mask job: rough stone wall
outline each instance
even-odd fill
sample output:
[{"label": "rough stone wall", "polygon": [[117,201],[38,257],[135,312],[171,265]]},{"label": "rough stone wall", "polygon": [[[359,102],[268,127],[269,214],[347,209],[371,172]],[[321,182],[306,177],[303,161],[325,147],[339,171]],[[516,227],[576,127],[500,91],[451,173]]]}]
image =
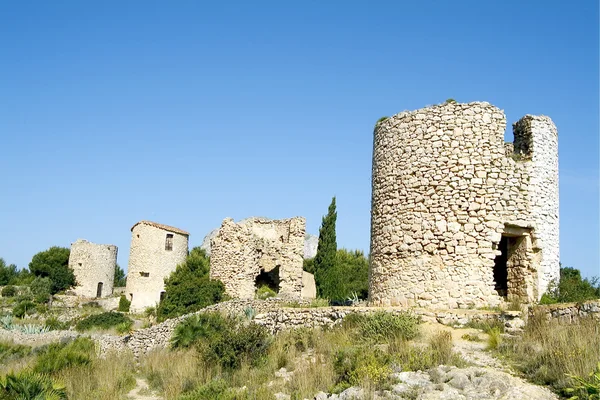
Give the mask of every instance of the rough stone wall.
[{"label": "rough stone wall", "polygon": [[[154,306],[160,301],[161,294],[164,290],[164,278],[168,277],[177,265],[184,262],[188,253],[188,240],[189,234],[177,228],[145,221],[141,221],[132,227],[132,235],[126,287],[125,294],[131,302],[131,311],[141,311],[147,307]],[[167,250],[166,245],[167,235],[172,235],[172,250]]]},{"label": "rough stone wall", "polygon": [[[373,305],[400,305],[439,308],[461,308],[499,305],[502,300],[496,291],[493,272],[494,261],[500,253],[498,247],[503,234],[520,239],[521,247],[513,252],[516,258],[507,261],[518,269],[511,270],[508,298],[527,302],[538,299],[545,290],[547,280],[558,275],[558,180],[556,129],[549,118],[526,116],[515,125],[515,147],[504,144],[505,116],[501,110],[483,101],[465,104],[451,103],[410,112],[403,112],[377,124],[374,135],[372,186],[371,255],[369,298]],[[516,278],[527,286],[516,285]]]},{"label": "rough stone wall", "polygon": [[269,272],[278,270],[278,292],[281,297],[300,297],[302,288],[302,273],[305,231],[305,220],[302,216],[289,219],[279,220],[273,220],[262,218],[254,218],[235,223],[230,217],[224,220],[218,233],[211,241],[210,273],[211,279],[218,279],[224,283],[227,293],[234,298],[250,299],[254,297],[256,289],[256,277],[263,272]]},{"label": "rough stone wall", "polygon": [[102,283],[101,297],[106,297],[113,294],[114,275],[117,259],[117,246],[111,245],[95,244],[82,239],[79,239],[71,244],[69,260],[69,266],[74,272],[78,286],[74,287],[74,292],[79,296],[88,297],[92,298],[97,297],[99,283]]}]

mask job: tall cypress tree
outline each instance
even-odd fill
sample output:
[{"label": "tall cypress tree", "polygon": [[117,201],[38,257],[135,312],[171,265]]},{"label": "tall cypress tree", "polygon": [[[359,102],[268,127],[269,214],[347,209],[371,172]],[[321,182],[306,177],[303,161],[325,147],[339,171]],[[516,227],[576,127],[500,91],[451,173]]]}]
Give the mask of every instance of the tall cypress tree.
[{"label": "tall cypress tree", "polygon": [[333,270],[336,260],[337,247],[336,236],[336,221],[337,217],[336,206],[336,199],[334,195],[329,206],[327,215],[323,217],[321,226],[319,230],[319,237],[316,255],[314,259],[315,281],[319,296],[328,298],[327,282],[329,273]]}]

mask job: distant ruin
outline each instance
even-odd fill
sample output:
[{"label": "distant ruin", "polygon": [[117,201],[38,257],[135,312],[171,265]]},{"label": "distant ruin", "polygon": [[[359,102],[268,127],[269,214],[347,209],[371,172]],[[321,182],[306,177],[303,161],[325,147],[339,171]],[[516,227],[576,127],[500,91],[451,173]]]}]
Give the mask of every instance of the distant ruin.
[{"label": "distant ruin", "polygon": [[168,277],[175,269],[177,265],[185,262],[188,252],[188,243],[189,233],[178,228],[149,221],[140,221],[131,228],[132,236],[125,294],[131,302],[130,310],[139,311],[151,306],[156,306],[164,295],[164,278]]},{"label": "distant ruin", "polygon": [[114,276],[117,259],[117,246],[111,245],[97,244],[81,239],[79,239],[71,244],[69,260],[69,266],[73,271],[76,279],[77,285],[73,290],[77,296],[92,298],[100,298],[109,296],[113,294]]},{"label": "distant ruin", "polygon": [[211,239],[210,274],[211,279],[218,279],[224,283],[227,293],[234,298],[253,299],[258,287],[265,285],[277,292],[280,297],[301,297],[303,293],[303,273],[307,284],[304,292],[307,297],[315,292],[308,285],[312,276],[303,271],[303,259],[305,232],[305,219],[301,217],[279,220],[273,220],[255,217],[236,223],[230,218],[225,219],[217,234]]},{"label": "distant ruin", "polygon": [[527,115],[513,125],[514,143],[504,143],[506,120],[501,110],[485,102],[463,104],[448,102],[440,105],[396,115],[377,123],[374,133],[372,184],[371,241],[369,297],[371,305],[381,306],[396,305],[435,308],[459,308],[497,306],[503,301],[534,302],[545,292],[550,282],[559,277],[558,152],[557,129],[549,117]]}]

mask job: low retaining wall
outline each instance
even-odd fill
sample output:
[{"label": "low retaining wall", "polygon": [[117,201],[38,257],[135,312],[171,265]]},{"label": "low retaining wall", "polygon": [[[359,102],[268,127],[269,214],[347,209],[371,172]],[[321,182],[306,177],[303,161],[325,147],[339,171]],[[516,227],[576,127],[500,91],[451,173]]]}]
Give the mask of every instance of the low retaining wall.
[{"label": "low retaining wall", "polygon": [[581,303],[567,303],[547,305],[538,305],[534,306],[529,309],[529,315],[530,317],[536,314],[543,314],[548,320],[553,319],[558,321],[561,323],[572,323],[576,322],[583,317],[592,317],[600,320],[600,299],[598,300],[592,300]]}]

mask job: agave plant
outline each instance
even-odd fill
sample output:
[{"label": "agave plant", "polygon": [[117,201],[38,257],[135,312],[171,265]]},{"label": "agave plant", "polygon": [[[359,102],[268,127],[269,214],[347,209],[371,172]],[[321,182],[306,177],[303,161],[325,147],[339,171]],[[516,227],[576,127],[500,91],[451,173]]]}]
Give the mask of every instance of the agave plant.
[{"label": "agave plant", "polygon": [[358,303],[360,301],[358,296],[357,292],[352,292],[350,296],[346,299],[349,304],[350,302],[350,305],[354,305]]},{"label": "agave plant", "polygon": [[248,307],[244,309],[244,313],[247,319],[250,320],[254,319],[254,318],[256,315],[256,310],[252,307]]},{"label": "agave plant", "polygon": [[45,326],[29,324],[27,325],[22,325],[19,330],[23,333],[28,334],[40,334],[45,333],[50,331],[49,327]]},{"label": "agave plant", "polygon": [[56,383],[47,375],[35,373],[31,371],[25,371],[17,374],[8,374],[0,380],[0,398],[10,400],[67,400],[67,395],[66,390],[64,386]]},{"label": "agave plant", "polygon": [[12,330],[13,328],[13,318],[11,314],[7,314],[7,315],[0,317],[0,324],[4,329],[8,330]]}]

